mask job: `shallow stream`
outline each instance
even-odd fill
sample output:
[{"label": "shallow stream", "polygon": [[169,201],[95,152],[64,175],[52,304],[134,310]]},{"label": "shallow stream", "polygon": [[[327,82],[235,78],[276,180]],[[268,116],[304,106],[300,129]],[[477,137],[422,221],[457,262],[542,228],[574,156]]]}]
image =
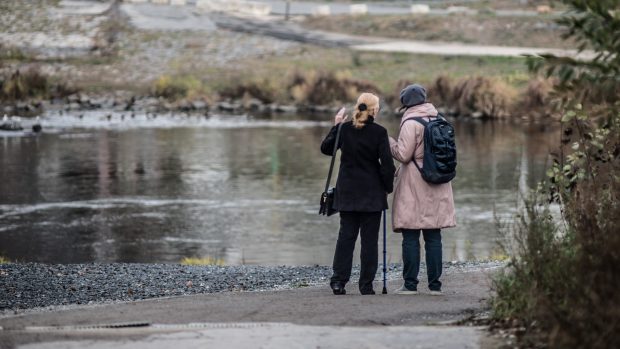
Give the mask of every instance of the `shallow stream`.
[{"label": "shallow stream", "polygon": [[[225,264],[306,265],[330,265],[338,228],[338,216],[327,218],[317,215],[317,205],[329,165],[329,158],[320,154],[319,145],[330,126],[329,117],[298,116],[265,118],[242,116],[133,116],[94,110],[80,118],[76,115],[51,115],[43,119],[44,132],[39,135],[0,133],[0,255],[15,261],[61,263],[106,262],[178,262],[184,257],[212,257]],[[559,132],[551,126],[455,119],[459,156],[458,174],[454,182],[458,227],[443,231],[445,260],[468,260],[495,257],[498,220],[506,220],[516,213],[520,193],[541,179],[549,162],[548,154],[558,143]],[[400,234],[388,233],[388,260],[394,264],[400,261]],[[391,135],[396,135],[399,120],[387,117],[378,121],[387,127]]]}]

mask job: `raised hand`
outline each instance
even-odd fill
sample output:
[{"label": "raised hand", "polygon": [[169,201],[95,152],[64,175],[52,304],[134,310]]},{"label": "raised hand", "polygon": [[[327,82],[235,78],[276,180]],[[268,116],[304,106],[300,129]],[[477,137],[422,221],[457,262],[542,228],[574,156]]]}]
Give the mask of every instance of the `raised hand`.
[{"label": "raised hand", "polygon": [[346,108],[344,107],[342,107],[338,112],[335,117],[334,122],[335,125],[337,125],[342,122],[344,122],[347,118],[349,116],[345,115]]}]

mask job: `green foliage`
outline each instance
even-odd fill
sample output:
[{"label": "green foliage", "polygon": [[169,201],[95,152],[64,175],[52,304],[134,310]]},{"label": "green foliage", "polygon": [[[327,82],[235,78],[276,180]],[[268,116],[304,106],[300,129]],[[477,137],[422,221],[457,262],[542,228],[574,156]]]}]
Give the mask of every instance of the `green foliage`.
[{"label": "green foliage", "polygon": [[519,257],[510,261],[506,271],[494,280],[494,289],[497,295],[493,300],[494,316],[499,319],[513,317],[528,323],[540,318],[552,315],[547,308],[540,307],[541,303],[550,306],[558,313],[566,313],[571,311],[564,303],[564,297],[558,297],[558,293],[566,292],[575,289],[577,284],[574,272],[575,252],[577,247],[574,243],[574,236],[571,231],[563,231],[554,218],[547,205],[541,204],[535,196],[531,201],[527,202],[523,215],[519,217],[510,235],[514,240],[512,250]]},{"label": "green foliage", "polygon": [[553,55],[532,56],[528,58],[528,68],[534,72],[545,71],[547,76],[554,76],[559,79],[558,90],[565,94],[565,102],[576,99],[594,104],[607,103],[613,103],[620,95],[620,39],[620,0],[563,0],[570,8],[569,14],[558,20],[558,24],[568,29],[563,37],[575,40],[578,46],[578,51],[590,50],[594,51],[594,57],[577,58],[567,57],[557,57]]},{"label": "green foliage", "polygon": [[0,256],[0,264],[7,264],[12,262],[7,258],[3,256]]},{"label": "green foliage", "polygon": [[563,218],[562,229],[554,222],[544,205],[529,205],[514,234],[517,243],[516,254],[508,272],[495,280],[496,297],[493,302],[495,316],[499,318],[515,318],[527,327],[526,338],[536,337],[553,348],[605,348],[620,347],[620,338],[615,334],[620,332],[620,295],[617,291],[620,286],[620,178],[620,39],[620,0],[564,0],[573,12],[559,22],[568,28],[568,37],[576,39],[580,50],[591,48],[596,54],[593,60],[586,60],[549,56],[530,58],[530,67],[535,71],[543,70],[558,80],[555,92],[563,112],[561,121],[564,133],[561,146],[548,173],[548,178],[538,190],[538,196],[560,205]]}]

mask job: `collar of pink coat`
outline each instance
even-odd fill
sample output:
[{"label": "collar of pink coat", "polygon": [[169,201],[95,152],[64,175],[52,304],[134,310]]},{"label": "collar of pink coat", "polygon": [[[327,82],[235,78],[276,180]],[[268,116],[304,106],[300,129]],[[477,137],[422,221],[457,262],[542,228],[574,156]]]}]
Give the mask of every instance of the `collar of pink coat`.
[{"label": "collar of pink coat", "polygon": [[425,103],[411,107],[406,110],[403,116],[403,120],[407,118],[414,117],[424,117],[428,116],[435,117],[439,114],[437,110],[432,103]]}]

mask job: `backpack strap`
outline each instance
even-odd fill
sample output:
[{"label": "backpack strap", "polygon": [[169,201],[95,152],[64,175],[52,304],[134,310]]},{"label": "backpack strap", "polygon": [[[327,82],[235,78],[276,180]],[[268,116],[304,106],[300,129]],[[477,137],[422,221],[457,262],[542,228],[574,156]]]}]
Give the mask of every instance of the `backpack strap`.
[{"label": "backpack strap", "polygon": [[[425,127],[428,125],[429,121],[425,120],[424,117],[413,117],[405,119],[403,122],[402,122],[400,127],[402,128],[402,127],[407,121],[412,120],[416,121],[421,124]],[[438,113],[438,117],[440,116]]]},{"label": "backpack strap", "polygon": [[[429,121],[425,120],[424,117],[410,117],[412,118],[405,119],[401,124],[401,129],[405,122],[412,120],[416,121],[421,124],[426,128],[426,127],[429,123]],[[420,166],[418,165],[416,160],[415,159],[415,153],[411,160],[420,173],[422,173],[422,170]],[[436,116],[440,117],[440,113]]]}]

